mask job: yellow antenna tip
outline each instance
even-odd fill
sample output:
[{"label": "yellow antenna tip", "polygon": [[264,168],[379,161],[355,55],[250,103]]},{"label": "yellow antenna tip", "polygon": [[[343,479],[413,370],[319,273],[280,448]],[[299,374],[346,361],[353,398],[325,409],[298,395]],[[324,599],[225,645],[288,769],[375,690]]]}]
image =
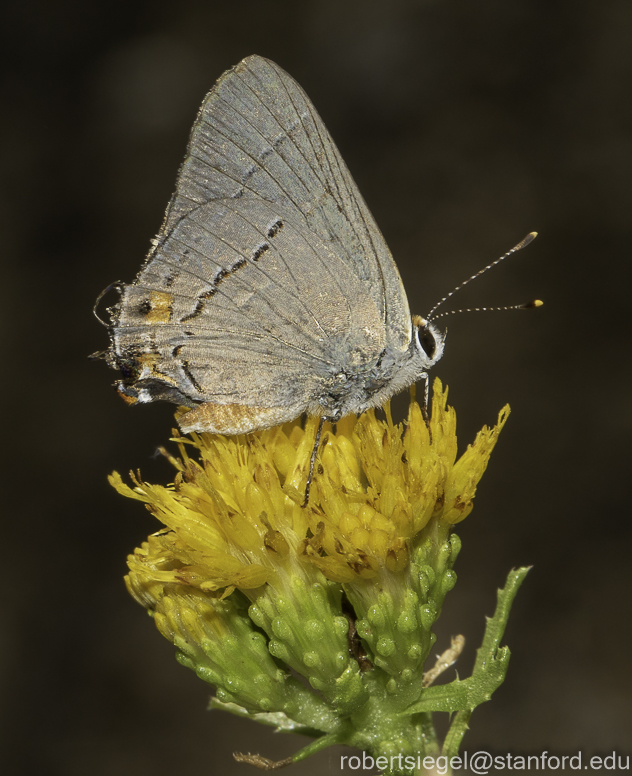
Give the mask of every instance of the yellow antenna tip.
[{"label": "yellow antenna tip", "polygon": [[539,307],[543,306],[544,302],[542,300],[536,299],[535,301],[534,299],[533,306],[535,307]]}]

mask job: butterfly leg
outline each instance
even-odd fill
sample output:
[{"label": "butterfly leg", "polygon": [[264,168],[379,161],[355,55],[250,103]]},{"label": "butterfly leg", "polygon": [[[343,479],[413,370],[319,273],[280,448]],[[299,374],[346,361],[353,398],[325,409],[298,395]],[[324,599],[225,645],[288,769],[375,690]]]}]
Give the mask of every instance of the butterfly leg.
[{"label": "butterfly leg", "polygon": [[303,504],[304,507],[308,505],[311,486],[316,458],[320,444],[321,437],[324,425],[327,419],[325,416],[321,416],[316,436],[313,449],[311,454],[309,470],[306,484],[304,501]]},{"label": "butterfly leg", "polygon": [[421,377],[424,382],[424,386],[423,401],[421,405],[422,415],[427,426],[429,425],[429,416],[428,412],[429,396],[429,381],[428,374],[424,372]]},{"label": "butterfly leg", "polygon": [[430,443],[432,443],[432,430],[430,424],[430,416],[428,411],[429,401],[429,378],[427,373],[423,373],[422,378],[424,381],[424,394],[423,401],[421,405],[422,415],[428,430]]}]

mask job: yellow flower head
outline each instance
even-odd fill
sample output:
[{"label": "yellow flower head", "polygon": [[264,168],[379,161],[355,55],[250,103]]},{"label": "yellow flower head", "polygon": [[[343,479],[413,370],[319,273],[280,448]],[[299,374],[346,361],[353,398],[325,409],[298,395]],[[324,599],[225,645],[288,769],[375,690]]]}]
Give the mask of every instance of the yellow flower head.
[{"label": "yellow flower head", "polygon": [[327,426],[308,508],[300,504],[318,419],[308,419],[304,429],[296,422],[248,436],[232,437],[193,433],[190,440],[176,436],[181,458],[168,457],[177,470],[172,486],[150,485],[133,476],[134,488],[127,487],[116,472],[109,478],[112,485],[123,495],[143,501],[167,529],[154,534],[129,559],[128,587],[136,599],[151,610],[165,584],[187,585],[207,592],[229,594],[235,587],[245,592],[279,580],[279,576],[313,563],[328,579],[343,582],[376,576],[382,567],[397,572],[408,564],[417,539],[432,518],[444,524],[456,524],[471,513],[475,491],[508,413],[508,407],[501,412],[495,429],[484,428],[457,462],[456,413],[446,405],[447,393],[436,379],[431,419],[426,424],[420,406],[412,399],[405,424],[394,425],[387,407],[385,420],[379,420],[373,411],[339,421],[335,432]]}]

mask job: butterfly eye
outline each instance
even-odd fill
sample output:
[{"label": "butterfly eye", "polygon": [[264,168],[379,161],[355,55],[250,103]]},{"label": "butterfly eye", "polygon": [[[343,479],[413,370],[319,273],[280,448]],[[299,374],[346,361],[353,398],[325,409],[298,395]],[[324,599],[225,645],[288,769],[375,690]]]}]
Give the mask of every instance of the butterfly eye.
[{"label": "butterfly eye", "polygon": [[419,343],[426,354],[430,359],[434,358],[437,344],[434,336],[428,327],[419,330],[418,335]]}]

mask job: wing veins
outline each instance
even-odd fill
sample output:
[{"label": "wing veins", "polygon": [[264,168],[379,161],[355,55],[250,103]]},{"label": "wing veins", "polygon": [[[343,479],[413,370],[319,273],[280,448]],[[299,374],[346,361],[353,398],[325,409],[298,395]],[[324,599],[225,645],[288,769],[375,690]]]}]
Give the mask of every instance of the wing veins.
[{"label": "wing veins", "polygon": [[[312,172],[321,185],[325,193],[330,195],[335,201],[335,197],[327,184],[327,179],[322,177],[319,173],[323,172],[321,168],[313,165],[311,161],[293,138],[288,128],[281,122],[279,118],[258,95],[251,86],[240,74],[236,73],[236,75],[251,92],[255,98],[282,131]],[[279,78],[288,99],[288,104],[292,106],[297,119],[303,129],[308,142],[312,149],[314,158],[318,161],[318,156],[309,133],[300,113],[297,109],[296,104],[292,98],[283,79]],[[299,171],[292,168],[281,154],[277,151],[278,156],[282,159],[309,192],[309,188],[300,176]],[[248,71],[259,83],[263,83],[255,71]],[[257,132],[259,131],[249,120],[246,116],[237,111]],[[324,219],[332,226],[324,212]],[[340,206],[341,202],[336,202]]]},{"label": "wing veins", "polygon": [[[305,162],[321,185],[324,193],[334,201],[339,211],[345,215],[345,219],[353,231],[358,235],[350,220],[346,216],[343,199],[339,194],[338,199],[331,188],[327,177],[323,178],[318,172],[325,172],[322,168],[313,166],[305,154],[292,137],[288,130],[239,73],[234,74],[247,86],[263,108],[265,109]],[[277,71],[275,72],[288,98],[288,103],[291,105],[317,161],[318,156],[309,132],[283,79]],[[324,223],[329,227],[329,233],[337,236],[337,229],[330,219],[322,204],[318,204],[318,210]],[[299,175],[298,171],[291,166],[280,152],[276,151],[279,157],[294,174],[309,193],[310,189]],[[347,249],[343,241],[339,239],[338,246],[343,249],[350,260],[349,264],[353,267],[353,259],[351,254]],[[251,122],[248,118],[235,109],[263,139],[267,140]],[[305,100],[307,108],[317,130],[318,126],[311,109],[307,96]],[[255,71],[247,71],[262,84],[262,82]],[[319,138],[324,151],[325,147],[319,132]],[[332,178],[331,164],[329,165],[331,173]]]},{"label": "wing veins", "polygon": [[[224,133],[214,122],[213,124],[207,119],[204,121],[219,134],[229,143],[250,159],[259,169],[264,170],[255,157],[235,141],[233,137]],[[277,179],[267,168],[265,172],[276,185],[280,191],[284,193],[298,211],[302,212],[301,208],[280,183]],[[218,100],[221,100],[234,109],[234,106],[222,98],[218,97]],[[284,163],[288,169],[292,170],[284,159],[279,155],[279,157]],[[240,185],[243,189],[245,187],[240,181]],[[241,114],[235,109],[235,113]],[[309,193],[307,188],[305,192]],[[256,195],[261,197],[261,194]]]},{"label": "wing veins", "polygon": [[[303,354],[311,361],[316,360],[330,366],[332,362],[311,353],[269,332],[262,333],[228,329],[205,327],[201,331],[217,332],[219,334],[231,334],[241,337],[253,337],[256,339],[271,339],[290,349]],[[142,333],[146,330],[147,325],[125,325],[118,328],[125,330],[127,334],[131,334],[135,332]],[[170,328],[181,330],[181,324],[165,323],[151,323],[151,327]],[[194,336],[198,342],[211,339],[203,334],[195,334]],[[234,348],[247,350],[249,346],[231,343],[231,347]],[[138,285],[137,288],[149,290],[154,290],[148,287]],[[182,344],[186,344],[190,340],[186,339]]]},{"label": "wing veins", "polygon": [[[294,293],[289,289],[275,281],[263,268],[250,262],[249,266],[251,266],[267,278],[271,285],[280,287],[286,293],[294,299],[312,319],[325,336],[328,336],[312,312],[304,303],[300,296]],[[244,259],[248,261],[251,257],[245,254],[238,248],[226,239],[209,230],[205,225],[198,223],[202,230],[231,248]],[[286,259],[272,241],[270,241],[270,247],[273,248],[283,263],[292,279],[295,280],[294,276]],[[261,237],[266,238],[266,234],[261,230],[241,213],[232,208],[233,213],[255,229],[259,233]],[[275,309],[267,298],[260,294],[258,297],[265,301],[269,308],[275,312],[287,323],[292,325],[294,322]],[[253,294],[257,294],[257,287],[247,283],[242,276],[234,278],[252,290]],[[318,256],[308,241],[305,241],[316,256]]]},{"label": "wing veins", "polygon": [[[363,210],[353,192],[353,188],[357,188],[354,183],[350,188],[347,178],[349,174],[346,166],[341,167],[340,163],[341,159],[335,145],[326,130],[328,143],[324,142],[319,125],[318,116],[314,114],[315,109],[305,94],[305,103],[317,133],[331,172],[331,177],[339,197],[338,204],[342,211],[346,216],[345,200],[342,195],[339,187],[338,178],[342,179],[347,195],[347,200],[364,227],[364,233],[370,244],[375,261],[380,274],[383,305],[383,318],[387,318],[387,309],[384,278],[381,264],[371,232],[367,224]],[[289,99],[292,103],[300,120],[300,112],[298,111],[283,79],[280,78]],[[353,222],[346,219],[362,245],[363,241]],[[331,157],[333,157],[338,173],[337,177],[332,169]],[[310,133],[305,130],[306,135],[311,143]],[[332,198],[336,198],[332,191]]]}]

